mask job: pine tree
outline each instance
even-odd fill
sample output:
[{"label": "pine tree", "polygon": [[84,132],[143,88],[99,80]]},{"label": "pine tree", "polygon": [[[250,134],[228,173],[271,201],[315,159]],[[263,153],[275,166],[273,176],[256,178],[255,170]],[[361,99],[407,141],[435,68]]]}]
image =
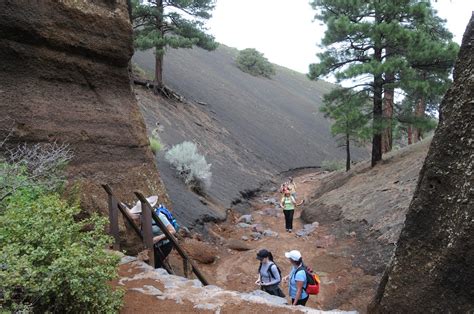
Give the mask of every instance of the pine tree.
[{"label": "pine tree", "polygon": [[402,83],[401,86],[405,92],[408,99],[407,104],[412,104],[412,111],[414,115],[413,121],[414,127],[413,141],[416,142],[421,139],[424,131],[430,129],[433,125],[432,121],[426,114],[427,111],[433,113],[437,112],[441,100],[451,83],[450,77],[455,60],[459,50],[459,46],[452,41],[452,35],[445,27],[445,21],[438,17],[433,10],[430,10],[428,17],[422,24],[414,25],[417,31],[415,38],[411,42],[413,46],[408,52],[406,56],[411,66],[411,70],[401,76]]},{"label": "pine tree", "polygon": [[161,88],[163,84],[162,72],[163,66],[163,57],[167,48],[191,48],[195,45],[208,50],[212,50],[216,49],[218,45],[212,36],[207,34],[203,22],[211,17],[210,12],[214,7],[214,0],[144,0],[132,0],[132,14],[134,33],[134,43],[136,48],[143,50],[155,48],[155,78],[156,88]]},{"label": "pine tree", "polygon": [[336,136],[341,135],[340,139],[346,149],[346,171],[350,170],[351,161],[350,146],[350,142],[361,143],[370,138],[371,132],[369,124],[370,116],[370,110],[368,106],[370,98],[366,91],[354,91],[350,89],[340,88],[336,88],[324,96],[323,105],[320,110],[325,116],[335,120],[331,127],[331,133]]},{"label": "pine tree", "polygon": [[349,80],[357,81],[352,88],[362,88],[371,93],[373,100],[373,108],[372,167],[382,159],[382,132],[387,123],[383,118],[383,93],[385,87],[395,88],[400,74],[411,66],[404,56],[411,45],[407,45],[412,39],[416,30],[411,26],[417,23],[422,23],[428,13],[430,4],[423,1],[359,0],[348,1],[342,0],[312,0],[312,7],[320,11],[316,17],[327,25],[327,30],[322,41],[322,46],[326,47],[326,51],[318,55],[320,63],[310,65],[309,78],[314,79],[333,73],[338,81]]}]

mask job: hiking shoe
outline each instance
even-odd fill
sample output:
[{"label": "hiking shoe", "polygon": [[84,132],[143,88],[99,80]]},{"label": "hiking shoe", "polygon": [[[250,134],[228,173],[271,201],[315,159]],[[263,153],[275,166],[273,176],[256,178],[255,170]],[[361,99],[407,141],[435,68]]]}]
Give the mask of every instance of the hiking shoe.
[{"label": "hiking shoe", "polygon": [[288,229],[288,232],[291,233],[292,233],[292,229]]}]

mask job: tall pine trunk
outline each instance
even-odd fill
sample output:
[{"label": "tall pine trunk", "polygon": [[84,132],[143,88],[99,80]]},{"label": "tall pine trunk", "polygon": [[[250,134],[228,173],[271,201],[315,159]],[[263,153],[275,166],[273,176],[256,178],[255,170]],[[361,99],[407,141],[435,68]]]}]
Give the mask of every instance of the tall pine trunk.
[{"label": "tall pine trunk", "polygon": [[[392,132],[393,107],[394,91],[394,87],[388,87],[390,88],[385,88],[384,93],[384,101],[383,115],[384,119],[388,124],[383,133],[382,146],[382,153],[386,153],[392,150],[393,139]],[[395,76],[391,73],[385,75],[386,83],[393,83],[394,77]]]},{"label": "tall pine trunk", "polygon": [[163,86],[163,79],[162,75],[163,65],[163,54],[157,51],[156,53],[155,60],[155,91],[161,89]]},{"label": "tall pine trunk", "polygon": [[[374,83],[373,116],[373,129],[372,154],[371,163],[372,167],[382,160],[382,140],[381,127],[383,108],[383,102],[382,98],[383,88],[383,78],[381,74],[374,75]],[[378,62],[382,61],[382,48],[375,48],[374,59]]]},{"label": "tall pine trunk", "polygon": [[412,143],[412,138],[413,136],[412,131],[412,127],[410,124],[407,129],[408,145],[411,145]]},{"label": "tall pine trunk", "polygon": [[[164,47],[155,47],[155,85],[154,89],[155,93],[162,89],[163,85],[163,76],[162,78],[163,65]],[[156,4],[157,8],[161,15],[156,16],[156,23],[158,30],[161,34],[162,38],[164,36],[163,27],[163,15],[164,9],[163,4],[163,0],[159,0]]]},{"label": "tall pine trunk", "polygon": [[346,134],[346,171],[349,171],[350,169],[351,162],[350,147],[350,139],[349,134]]},{"label": "tall pine trunk", "polygon": [[[424,97],[422,96],[419,100],[416,106],[415,111],[415,117],[418,119],[420,119],[424,117],[426,108],[426,105]],[[423,132],[421,128],[417,127],[414,131],[414,141],[415,143],[421,140],[423,135]]]}]

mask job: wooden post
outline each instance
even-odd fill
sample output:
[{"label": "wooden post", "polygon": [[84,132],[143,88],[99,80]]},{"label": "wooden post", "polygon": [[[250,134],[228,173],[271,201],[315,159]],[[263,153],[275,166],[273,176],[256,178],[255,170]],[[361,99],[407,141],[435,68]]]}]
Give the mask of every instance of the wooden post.
[{"label": "wooden post", "polygon": [[116,250],[120,250],[119,225],[118,227],[118,208],[117,203],[118,203],[116,199],[112,194],[108,194],[109,216],[109,232],[112,236],[114,239],[113,249]]},{"label": "wooden post", "polygon": [[149,259],[151,267],[155,267],[154,252],[153,234],[152,229],[152,210],[149,204],[146,199],[144,201],[140,199],[142,211],[142,226],[144,243],[149,252]]},{"label": "wooden post", "polygon": [[188,267],[188,261],[187,259],[183,259],[183,264],[184,276],[187,278],[189,278]]},{"label": "wooden post", "polygon": [[[125,208],[117,201],[116,205],[122,214],[130,224],[136,233],[140,238],[142,240],[143,240],[143,236],[141,231],[140,229],[135,223],[132,218],[129,214],[126,208]],[[101,185],[109,196],[113,196],[113,194],[112,190],[109,185],[105,184]]]},{"label": "wooden post", "polygon": [[[182,249],[177,240],[167,229],[154,211],[151,210],[151,207],[146,199],[141,192],[134,192],[137,197],[142,203],[142,213],[145,206],[151,212],[151,216],[158,226],[170,241],[183,259],[188,260],[191,265],[192,270],[203,285],[208,285],[209,283],[191,259],[187,256],[186,252]],[[151,230],[151,223],[150,228]]]}]

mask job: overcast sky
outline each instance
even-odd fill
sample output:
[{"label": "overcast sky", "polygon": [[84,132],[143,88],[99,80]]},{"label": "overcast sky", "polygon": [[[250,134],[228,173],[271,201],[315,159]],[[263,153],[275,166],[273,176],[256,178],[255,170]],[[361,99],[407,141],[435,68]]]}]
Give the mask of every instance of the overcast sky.
[{"label": "overcast sky", "polygon": [[[295,70],[304,73],[308,73],[308,65],[317,61],[315,55],[319,44],[324,32],[324,27],[319,25],[319,21],[313,22],[314,13],[309,4],[309,0],[217,0],[217,4],[211,19],[207,24],[211,34],[215,36],[217,41],[226,45],[240,49],[255,48],[266,56],[272,62]],[[465,29],[474,9],[474,0],[439,0],[433,4],[438,11],[438,15],[447,20],[447,27],[454,35],[454,40],[460,44]]]}]

